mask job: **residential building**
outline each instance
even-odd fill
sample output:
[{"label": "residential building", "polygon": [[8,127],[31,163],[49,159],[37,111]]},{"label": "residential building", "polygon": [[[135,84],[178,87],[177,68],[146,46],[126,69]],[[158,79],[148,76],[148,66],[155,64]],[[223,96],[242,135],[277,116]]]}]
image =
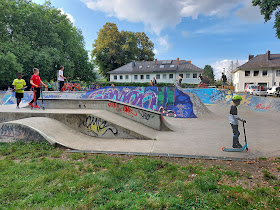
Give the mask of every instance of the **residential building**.
[{"label": "residential building", "polygon": [[254,57],[254,55],[249,55],[249,61],[244,64],[238,67],[233,73],[233,82],[236,92],[241,92],[245,91],[246,84],[256,84],[264,87],[265,88],[275,86],[280,86],[280,54],[270,54],[270,51],[267,51],[267,53],[258,55]]},{"label": "residential building", "polygon": [[159,60],[155,59],[155,61],[134,61],[116,69],[109,72],[110,76],[110,82],[149,82],[155,78],[156,78],[157,82],[168,83],[175,83],[177,76],[182,76],[182,83],[197,84],[199,83],[199,77],[203,72],[204,70],[192,64],[191,61],[182,60],[176,59],[178,60]]}]

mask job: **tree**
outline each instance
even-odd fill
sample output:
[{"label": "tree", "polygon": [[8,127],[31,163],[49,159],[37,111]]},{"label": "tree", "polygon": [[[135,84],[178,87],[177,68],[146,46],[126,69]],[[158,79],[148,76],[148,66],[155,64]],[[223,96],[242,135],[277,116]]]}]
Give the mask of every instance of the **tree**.
[{"label": "tree", "polygon": [[103,76],[108,79],[108,75],[107,72],[113,70],[130,62],[133,60],[139,61],[140,60],[154,60],[154,55],[153,51],[154,45],[151,40],[147,37],[145,33],[125,31],[119,31],[117,26],[113,23],[107,23],[98,31],[98,38],[94,41],[93,45],[93,49],[91,54],[93,62],[98,68],[99,73]]},{"label": "tree", "polygon": [[265,16],[264,17],[265,22],[269,21],[274,14],[275,17],[274,27],[276,30],[276,36],[279,40],[280,38],[280,6],[280,0],[252,0],[253,7],[254,6],[259,6],[261,14]]},{"label": "tree", "polygon": [[208,78],[208,79],[211,85],[212,84],[214,83],[214,76],[213,67],[212,69],[211,65],[205,65],[204,69],[203,78]]},{"label": "tree", "polygon": [[[61,13],[61,11],[51,6],[51,2],[47,2],[43,5],[34,4],[29,0],[0,0],[0,47],[2,56],[12,55],[16,57],[11,60],[9,65],[3,65],[4,59],[0,60],[1,71],[7,72],[9,74],[13,65],[14,67],[15,60],[20,66],[25,77],[28,81],[32,73],[32,69],[36,67],[40,69],[40,75],[43,80],[56,80],[58,67],[62,65],[65,66],[65,75],[75,79],[79,78],[85,81],[90,81],[95,78],[92,65],[89,62],[87,51],[85,49],[84,39],[80,30],[75,27],[66,16]],[[12,79],[16,77],[16,73],[4,81],[0,79],[0,85],[11,84]]]}]

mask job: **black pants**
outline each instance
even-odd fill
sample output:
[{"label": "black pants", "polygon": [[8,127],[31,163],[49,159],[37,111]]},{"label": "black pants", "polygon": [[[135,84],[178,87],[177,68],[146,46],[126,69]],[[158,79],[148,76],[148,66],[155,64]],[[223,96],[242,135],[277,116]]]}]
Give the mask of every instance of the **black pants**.
[{"label": "black pants", "polygon": [[33,103],[35,100],[35,106],[37,103],[37,99],[41,98],[40,97],[40,88],[38,87],[37,89],[35,86],[33,91],[35,91],[34,98],[30,103]]},{"label": "black pants", "polygon": [[59,81],[59,90],[61,91],[64,85],[64,81]]},{"label": "black pants", "polygon": [[239,139],[240,133],[238,129],[238,125],[235,125],[231,124],[232,129],[233,133],[233,146],[239,145],[240,143],[239,144]]}]

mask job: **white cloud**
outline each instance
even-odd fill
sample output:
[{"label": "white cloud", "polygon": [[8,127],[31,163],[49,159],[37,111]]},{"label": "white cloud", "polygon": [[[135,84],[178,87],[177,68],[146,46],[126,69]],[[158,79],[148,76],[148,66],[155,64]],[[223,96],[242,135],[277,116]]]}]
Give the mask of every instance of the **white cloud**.
[{"label": "white cloud", "polygon": [[159,52],[158,51],[155,47],[153,51],[155,55],[158,55]]},{"label": "white cloud", "polygon": [[187,31],[182,31],[182,36],[186,38],[191,36],[191,32]]},{"label": "white cloud", "polygon": [[[105,13],[109,16],[113,16],[122,20],[126,20],[132,22],[142,22],[152,31],[159,35],[164,28],[170,27],[174,27],[181,22],[182,18],[187,17],[197,18],[199,15],[223,17],[228,15],[232,9],[242,7],[235,14],[246,19],[246,11],[249,9],[253,11],[248,2],[250,0],[179,0],[132,0],[80,0],[87,5],[87,7],[93,10],[103,11]],[[252,16],[251,14],[247,14],[248,16]],[[243,6],[245,10],[242,10]]]},{"label": "white cloud", "polygon": [[171,45],[169,41],[169,39],[168,35],[164,35],[166,36],[159,37],[157,40],[157,43],[158,41],[160,48],[161,46],[161,50],[165,51],[169,51],[172,46]]},{"label": "white cloud", "polygon": [[244,20],[248,22],[257,22],[261,20],[263,20],[263,16],[260,13],[260,9],[257,5],[256,7],[252,6],[252,0],[245,0],[244,6],[235,12],[235,15]]},{"label": "white cloud", "polygon": [[58,8],[58,10],[60,10],[62,14],[67,16],[67,17],[70,21],[70,22],[74,24],[75,21],[73,16],[71,14],[64,12],[65,11],[61,8]]},{"label": "white cloud", "polygon": [[[222,72],[226,71],[224,72],[226,73],[229,69],[232,61],[233,61],[235,65],[236,61],[236,59],[228,60],[230,59],[223,59],[225,60],[216,61],[216,62],[211,64],[211,66],[212,66],[214,70],[214,74],[216,79],[220,79],[221,77]],[[246,60],[238,60],[238,62],[239,66],[245,63],[246,62],[248,61]]]}]

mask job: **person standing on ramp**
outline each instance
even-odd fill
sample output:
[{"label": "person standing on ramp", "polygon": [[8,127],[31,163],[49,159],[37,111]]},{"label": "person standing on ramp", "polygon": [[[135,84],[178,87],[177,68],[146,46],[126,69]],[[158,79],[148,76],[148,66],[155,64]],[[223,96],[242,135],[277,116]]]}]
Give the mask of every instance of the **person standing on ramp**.
[{"label": "person standing on ramp", "polygon": [[58,74],[59,88],[59,89],[61,92],[64,85],[64,80],[67,79],[63,76],[64,66],[61,66],[59,71]]},{"label": "person standing on ramp", "polygon": [[[36,108],[40,108],[37,104],[37,100],[40,96],[40,89],[41,83],[44,87],[48,87],[41,81],[41,79],[39,75],[39,70],[38,68],[34,68],[33,71],[34,74],[31,76],[30,83],[32,86],[32,88],[34,92],[34,99],[30,102],[29,103],[30,106]],[[35,105],[32,104],[34,103]]]},{"label": "person standing on ramp", "polygon": [[18,72],[17,75],[17,79],[14,79],[13,83],[12,85],[14,86],[15,94],[17,101],[17,107],[15,108],[19,109],[19,105],[21,101],[21,100],[24,96],[24,90],[26,87],[26,83],[24,79],[22,79],[22,75],[21,72]]}]

